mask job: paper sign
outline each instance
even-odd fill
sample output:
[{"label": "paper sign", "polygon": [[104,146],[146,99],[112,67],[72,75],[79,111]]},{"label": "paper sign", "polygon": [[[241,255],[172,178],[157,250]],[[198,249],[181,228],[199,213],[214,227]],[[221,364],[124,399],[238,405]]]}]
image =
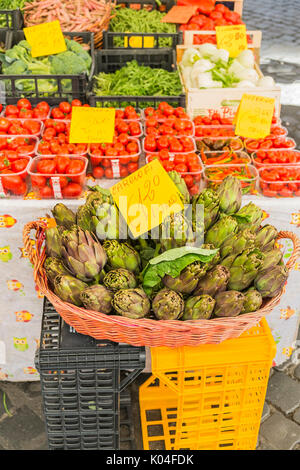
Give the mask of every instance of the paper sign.
[{"label": "paper sign", "polygon": [[220,49],[224,49],[228,51],[231,57],[236,57],[244,50],[248,48],[247,42],[246,25],[230,25],[228,26],[216,26],[216,33],[217,47]]},{"label": "paper sign", "polygon": [[168,215],[182,211],[184,207],[177,188],[161,164],[157,159],[152,161],[110,188],[113,199],[127,223],[133,236],[138,237],[159,225]]},{"label": "paper sign", "polygon": [[271,133],[271,126],[275,105],[275,99],[263,96],[247,94],[244,94],[242,97],[236,119],[236,123],[235,134],[242,137],[255,139],[264,138]]},{"label": "paper sign", "polygon": [[23,29],[26,39],[31,47],[31,53],[32,57],[37,57],[50,55],[60,53],[66,51],[67,49],[64,37],[62,33],[60,24],[58,20],[47,23],[40,24],[35,26],[29,27]]},{"label": "paper sign", "polygon": [[129,38],[129,46],[132,48],[143,48],[141,47],[150,48],[154,48],[154,37],[152,36],[143,36],[145,37],[137,36],[133,36],[128,38],[128,36],[124,37],[124,47],[128,47],[128,40]]},{"label": "paper sign", "polygon": [[111,108],[78,107],[72,107],[72,113],[70,129],[70,137],[69,139],[70,143],[112,143],[114,134],[115,124],[115,109]]},{"label": "paper sign", "polygon": [[190,19],[196,12],[198,8],[197,4],[194,6],[173,6],[168,12],[161,20],[161,22],[169,23],[173,23],[186,24]]}]

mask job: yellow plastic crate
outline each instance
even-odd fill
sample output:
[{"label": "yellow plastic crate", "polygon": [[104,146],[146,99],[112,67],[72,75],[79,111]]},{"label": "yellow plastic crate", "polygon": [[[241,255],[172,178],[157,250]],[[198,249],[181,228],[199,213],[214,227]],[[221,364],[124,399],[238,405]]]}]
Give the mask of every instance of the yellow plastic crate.
[{"label": "yellow plastic crate", "polygon": [[168,347],[151,348],[152,366],[152,376],[140,387],[139,398],[144,449],[191,450],[208,450],[225,449],[248,450],[255,449],[270,371],[276,351],[276,346],[267,323],[264,319],[256,326],[252,328],[238,338],[228,340],[216,345],[203,345],[196,347],[166,348]]}]

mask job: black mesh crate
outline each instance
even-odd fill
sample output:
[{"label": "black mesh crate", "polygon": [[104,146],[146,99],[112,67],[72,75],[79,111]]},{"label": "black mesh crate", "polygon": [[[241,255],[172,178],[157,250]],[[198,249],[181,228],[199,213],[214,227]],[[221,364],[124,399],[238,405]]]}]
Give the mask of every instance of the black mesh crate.
[{"label": "black mesh crate", "polygon": [[43,403],[49,449],[78,449],[111,450],[120,448],[120,427],[121,429],[121,444],[127,448],[133,446],[132,428],[130,407],[131,403],[129,392],[125,389],[141,372],[145,366],[145,349],[141,347],[133,347],[128,345],[99,340],[76,333],[73,328],[65,323],[49,302],[45,299],[44,304],[41,333],[40,346],[37,351],[35,361],[36,367],[40,374]]},{"label": "black mesh crate", "polygon": [[[91,69],[88,75],[84,73],[77,75],[21,75],[0,75],[0,85],[2,93],[5,89],[5,98],[4,102],[8,104],[13,104],[19,99],[24,97],[30,99],[34,105],[40,101],[47,99],[49,104],[54,105],[61,101],[70,101],[76,98],[85,101],[88,84],[88,82],[94,74],[95,60],[94,35],[89,32],[64,32],[64,37],[75,40],[83,44],[87,44],[91,47],[89,51],[91,55],[92,61]],[[9,31],[6,43],[6,48],[11,48],[25,38],[23,31]],[[30,80],[31,89],[28,92],[24,87],[25,82],[22,80]],[[45,80],[50,81],[52,90],[45,86]]]},{"label": "black mesh crate", "polygon": [[[176,69],[176,52],[170,48],[150,49],[142,49],[107,49],[97,50],[95,56],[95,75],[101,72],[108,73],[112,73],[124,66],[130,61],[135,60],[140,64],[154,68],[161,68],[171,72]],[[148,106],[152,106],[156,107],[161,101],[165,101],[174,106],[180,106],[185,107],[185,95],[182,91],[182,94],[175,96],[97,96],[93,93],[94,79],[89,83],[88,101],[91,106],[98,107],[113,107],[120,108],[131,105],[137,108],[144,108]]]},{"label": "black mesh crate", "polygon": [[3,29],[18,30],[22,29],[24,24],[23,17],[22,13],[20,9],[16,9],[12,10],[0,10],[0,30]]}]

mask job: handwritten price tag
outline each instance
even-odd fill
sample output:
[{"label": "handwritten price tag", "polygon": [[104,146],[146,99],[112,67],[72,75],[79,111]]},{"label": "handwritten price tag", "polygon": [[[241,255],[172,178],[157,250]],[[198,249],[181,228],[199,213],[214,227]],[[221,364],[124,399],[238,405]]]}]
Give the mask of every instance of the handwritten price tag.
[{"label": "handwritten price tag", "polygon": [[246,25],[230,25],[228,26],[216,26],[216,33],[217,47],[220,49],[226,49],[229,53],[230,57],[236,57],[244,50],[248,48],[247,43]]},{"label": "handwritten price tag", "polygon": [[55,21],[25,28],[23,29],[26,39],[31,47],[31,53],[32,57],[37,57],[50,55],[60,53],[66,51],[67,49],[64,37],[62,33],[60,24],[58,20]]},{"label": "handwritten price tag", "polygon": [[77,107],[73,107],[70,130],[70,137],[69,139],[70,143],[112,143],[114,134],[115,122],[115,109],[109,108],[78,107]]},{"label": "handwritten price tag", "polygon": [[[145,37],[137,36],[133,36],[131,37],[124,37],[124,47],[128,47],[128,38],[129,40],[129,46],[132,48],[143,48],[141,47],[150,48],[154,48],[154,37],[152,36],[143,36]],[[144,43],[143,41],[144,38]]]},{"label": "handwritten price tag", "polygon": [[236,123],[235,134],[247,138],[257,139],[266,137],[271,131],[271,126],[275,105],[275,99],[263,96],[247,94],[243,94],[236,117]]},{"label": "handwritten price tag", "polygon": [[182,211],[184,207],[177,188],[158,160],[154,160],[138,170],[110,188],[113,199],[127,223],[133,236],[137,237],[158,226],[168,215]]}]

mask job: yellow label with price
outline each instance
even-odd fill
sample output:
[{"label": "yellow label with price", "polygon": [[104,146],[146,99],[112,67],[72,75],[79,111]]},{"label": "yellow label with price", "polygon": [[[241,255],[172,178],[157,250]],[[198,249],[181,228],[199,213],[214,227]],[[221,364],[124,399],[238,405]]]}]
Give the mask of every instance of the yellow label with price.
[{"label": "yellow label with price", "polygon": [[246,25],[230,25],[228,26],[216,26],[216,33],[217,47],[220,49],[224,49],[228,51],[230,56],[234,58],[238,56],[242,51],[248,48],[247,42]]},{"label": "yellow label with price", "polygon": [[110,188],[111,193],[114,200],[126,222],[133,236],[138,237],[156,227],[168,216],[184,209],[180,194],[177,188],[159,161],[155,159],[151,162],[122,180]]},{"label": "yellow label with price", "polygon": [[274,113],[275,103],[275,98],[272,98],[264,96],[248,94],[243,94],[235,119],[236,121],[235,134],[246,138],[257,139],[264,138],[271,133],[272,118]]},{"label": "yellow label with price", "polygon": [[111,108],[78,107],[72,107],[72,113],[70,129],[70,135],[69,139],[70,143],[112,143],[114,134],[115,122],[115,109]]},{"label": "yellow label with price", "polygon": [[31,53],[32,57],[37,57],[50,55],[60,53],[66,51],[67,49],[66,43],[61,29],[60,22],[57,20],[50,22],[41,24],[29,27],[23,29],[25,37],[31,47]]},{"label": "yellow label with price", "polygon": [[[128,48],[128,43],[131,48],[143,48],[141,47],[150,48],[154,48],[154,37],[152,36],[143,36],[145,37],[137,36],[133,36],[129,37],[125,36],[124,39],[124,47]],[[144,38],[144,43],[143,41]]]}]

